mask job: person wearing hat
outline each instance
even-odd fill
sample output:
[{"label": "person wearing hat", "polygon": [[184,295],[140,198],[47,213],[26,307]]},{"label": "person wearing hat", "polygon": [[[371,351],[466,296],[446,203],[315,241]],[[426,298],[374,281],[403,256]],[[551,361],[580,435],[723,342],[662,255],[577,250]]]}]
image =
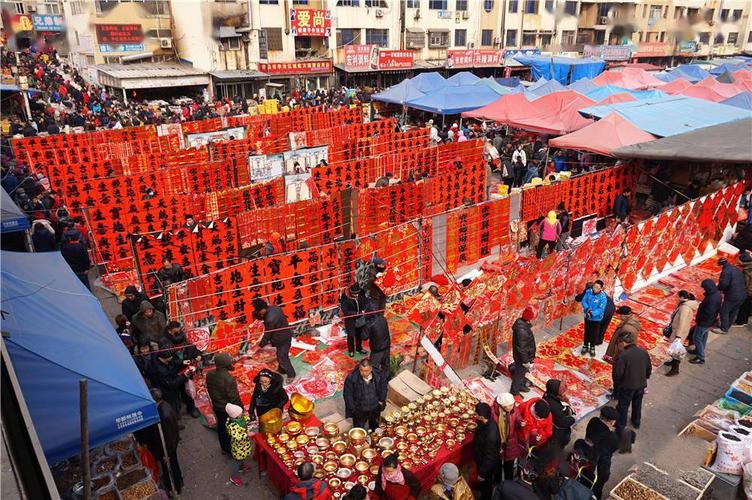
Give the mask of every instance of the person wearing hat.
[{"label": "person wearing hat", "polygon": [[377,257],[373,257],[371,260],[371,267],[365,291],[370,307],[375,311],[384,311],[386,307],[387,297],[385,293],[380,287],[377,282],[377,279],[382,276],[382,274],[386,272],[387,264],[384,259]]},{"label": "person wearing hat", "polygon": [[132,316],[131,322],[138,340],[139,344],[149,342],[158,344],[162,338],[166,327],[166,322],[164,314],[156,309],[149,301],[145,300],[140,303],[138,312]]},{"label": "person wearing hat", "polygon": [[133,316],[139,311],[141,303],[149,299],[133,285],[128,285],[125,289],[124,294],[124,298],[121,304],[121,313],[127,317],[128,321],[132,321]]},{"label": "person wearing hat", "polygon": [[476,468],[481,500],[490,500],[492,495],[495,476],[499,463],[499,458],[501,447],[501,440],[498,425],[493,420],[492,408],[486,403],[481,402],[476,404],[475,409],[477,427],[474,433],[472,445],[472,454]]},{"label": "person wearing hat", "polygon": [[651,360],[647,352],[642,348],[636,345],[636,340],[630,334],[621,335],[619,342],[621,352],[615,360],[612,372],[613,388],[613,394],[617,401],[617,410],[618,414],[617,425],[617,435],[622,436],[625,430],[630,404],[632,409],[631,422],[634,429],[639,429],[641,421],[641,408],[643,396],[652,372]]},{"label": "person wearing hat", "polygon": [[372,498],[380,500],[416,500],[420,494],[421,484],[412,472],[400,465],[397,453],[393,453],[384,458],[375,481],[375,485]]},{"label": "person wearing hat", "polygon": [[260,298],[254,298],[252,302],[254,309],[253,315],[255,319],[263,321],[264,325],[265,331],[259,343],[260,348],[270,344],[276,348],[276,356],[278,364],[278,371],[287,376],[288,384],[296,377],[296,373],[289,356],[293,334],[286,317],[281,308],[275,305],[270,305]]},{"label": "person wearing hat", "polygon": [[313,463],[305,461],[297,465],[296,474],[300,481],[291,488],[289,493],[283,497],[283,500],[324,500],[329,499],[331,494],[328,484],[323,480],[314,478],[315,467]]},{"label": "person wearing hat", "polygon": [[229,481],[236,486],[243,486],[244,484],[240,476],[240,472],[246,469],[245,460],[250,456],[252,449],[252,445],[248,433],[248,419],[243,410],[242,405],[236,405],[228,402],[225,406],[225,412],[228,417],[225,423],[227,433],[230,439],[231,445],[231,449],[232,467]]},{"label": "person wearing hat", "polygon": [[249,415],[251,419],[259,418],[269,411],[275,408],[282,409],[288,403],[289,398],[283,386],[283,379],[281,375],[264,367],[254,378],[254,387],[249,407]]},{"label": "person wearing hat", "polygon": [[541,500],[542,497],[537,493],[535,484],[538,479],[538,473],[532,461],[529,460],[522,469],[518,478],[503,480],[494,492],[493,500]]},{"label": "person wearing hat", "polygon": [[621,323],[612,336],[607,347],[607,349],[603,359],[610,363],[614,363],[622,351],[620,346],[623,346],[622,342],[625,341],[630,344],[636,343],[642,327],[637,315],[633,314],[631,308],[627,306],[620,306],[615,313],[621,317]]},{"label": "person wearing hat", "polygon": [[735,324],[738,325],[746,325],[752,310],[752,256],[749,252],[745,251],[739,255],[739,266],[742,270],[744,279],[747,296],[739,311]]},{"label": "person wearing hat", "polygon": [[512,382],[510,390],[512,395],[516,395],[522,392],[529,392],[528,383],[525,377],[531,367],[536,354],[536,345],[535,338],[532,331],[532,321],[536,318],[536,313],[533,307],[529,305],[523,311],[522,316],[515,321],[512,328],[512,343],[514,366],[512,373]]},{"label": "person wearing hat", "polygon": [[584,315],[584,335],[583,346],[581,352],[583,356],[588,354],[592,357],[595,357],[595,348],[599,342],[601,321],[603,320],[608,299],[607,295],[603,290],[604,283],[600,280],[596,280],[592,285],[587,288],[582,295],[581,302]]},{"label": "person wearing hat", "polygon": [[228,403],[242,407],[242,403],[240,397],[236,381],[230,373],[232,369],[232,358],[230,354],[226,353],[219,353],[214,356],[215,369],[206,373],[206,384],[207,390],[217,422],[217,431],[220,447],[223,453],[228,454],[231,452],[231,445],[230,438],[225,425],[228,418],[226,411],[226,407]]},{"label": "person wearing hat", "polygon": [[441,466],[438,476],[434,485],[432,485],[429,491],[429,500],[474,500],[474,496],[469,486],[455,464],[451,463],[446,463]]},{"label": "person wearing hat", "polygon": [[723,267],[718,282],[718,290],[722,292],[723,296],[723,300],[720,311],[720,323],[719,327],[712,330],[716,334],[727,334],[731,326],[735,323],[738,312],[747,297],[747,290],[743,272],[737,267],[728,262],[727,258],[722,258],[717,262]]},{"label": "person wearing hat", "polygon": [[362,347],[363,331],[368,319],[364,314],[366,300],[362,293],[358,283],[355,283],[346,288],[340,298],[340,312],[344,320],[345,329],[347,337],[348,356],[353,357],[356,351],[362,354],[366,354]]},{"label": "person wearing hat", "polygon": [[585,439],[592,447],[592,457],[595,465],[597,477],[595,483],[591,485],[587,484],[586,486],[592,486],[593,493],[597,499],[601,499],[604,487],[610,477],[610,472],[613,453],[618,449],[619,439],[615,432],[616,422],[618,417],[618,413],[616,409],[610,406],[602,407],[599,415],[591,418],[588,423],[586,428]]},{"label": "person wearing hat", "polygon": [[547,246],[549,255],[553,253],[556,247],[557,242],[562,232],[562,227],[557,217],[557,213],[552,210],[548,212],[547,217],[542,220],[540,224],[540,239],[537,246],[536,255],[539,260],[542,257],[544,248]]},{"label": "person wearing hat", "polygon": [[[692,322],[699,305],[693,294],[685,290],[678,291],[679,303],[672,314],[669,328],[664,329],[664,335],[669,343],[674,343],[678,338],[680,343],[688,337]],[[679,368],[682,355],[676,354],[668,361],[663,364],[671,367],[665,376],[674,376],[679,374]]]},{"label": "person wearing hat", "polygon": [[[173,346],[170,342],[163,340],[160,344],[156,354],[156,358],[151,367],[149,377],[154,387],[161,389],[164,399],[168,402],[178,415],[180,414],[180,403],[181,395],[185,390],[185,386],[187,379],[195,373],[195,366],[183,371],[184,366],[181,360],[175,354]],[[195,405],[189,405],[189,409],[195,410]]]},{"label": "person wearing hat", "polygon": [[551,413],[553,429],[553,439],[562,450],[567,446],[571,438],[571,428],[575,423],[574,412],[569,404],[567,393],[567,386],[565,382],[555,379],[549,379],[546,384],[546,390],[543,399],[549,405]]},{"label": "person wearing hat", "polygon": [[522,446],[517,438],[519,424],[521,420],[520,407],[515,398],[511,393],[501,393],[496,397],[492,409],[497,421],[499,432],[501,446],[500,463],[501,467],[497,472],[497,481],[513,479],[515,475],[515,461],[524,457],[526,452],[523,444]]}]

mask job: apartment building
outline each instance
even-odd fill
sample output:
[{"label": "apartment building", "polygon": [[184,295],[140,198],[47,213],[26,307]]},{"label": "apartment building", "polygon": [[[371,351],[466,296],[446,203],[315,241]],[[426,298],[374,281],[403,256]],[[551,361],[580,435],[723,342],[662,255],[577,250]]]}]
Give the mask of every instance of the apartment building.
[{"label": "apartment building", "polygon": [[63,9],[61,0],[23,0],[19,1],[6,1],[0,2],[0,8],[5,26],[6,34],[13,33],[13,37],[8,40],[8,50],[21,50],[32,46],[38,38],[44,38],[47,43],[54,45],[61,54],[67,54],[68,50],[67,41],[65,34],[65,23],[62,15]]}]

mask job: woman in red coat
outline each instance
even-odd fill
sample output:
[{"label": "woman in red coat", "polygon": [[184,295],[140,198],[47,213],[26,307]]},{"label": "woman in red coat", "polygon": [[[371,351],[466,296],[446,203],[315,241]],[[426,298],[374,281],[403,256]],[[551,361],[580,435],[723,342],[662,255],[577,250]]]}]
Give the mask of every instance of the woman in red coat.
[{"label": "woman in red coat", "polygon": [[520,442],[525,444],[529,447],[539,447],[545,444],[551,437],[553,433],[553,427],[550,409],[549,405],[545,401],[540,398],[533,398],[520,405],[521,413],[521,420],[518,426],[519,429],[518,438]]},{"label": "woman in red coat", "polygon": [[[498,395],[492,407],[495,419],[498,425],[501,443],[502,443],[500,461],[502,466],[503,476],[503,480],[512,480],[515,476],[515,461],[523,458],[527,456],[527,450],[525,444],[519,441],[519,435],[521,431],[520,423],[522,422],[521,405],[511,393],[503,393]],[[500,473],[499,478],[502,477]]]},{"label": "woman in red coat", "polygon": [[398,456],[396,453],[390,455],[385,458],[380,469],[375,482],[375,488],[371,498],[381,500],[416,500],[420,492],[420,484],[416,477],[408,470],[401,467],[398,461]]}]

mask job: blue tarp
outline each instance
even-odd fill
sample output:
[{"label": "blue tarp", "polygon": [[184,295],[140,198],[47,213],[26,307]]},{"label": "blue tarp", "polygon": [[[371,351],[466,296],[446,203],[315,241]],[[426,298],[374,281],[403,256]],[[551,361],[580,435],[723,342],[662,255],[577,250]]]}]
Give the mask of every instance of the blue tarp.
[{"label": "blue tarp", "polygon": [[721,65],[717,66],[708,72],[712,75],[720,75],[727,71],[731,73],[741,69],[749,69],[748,65],[744,63],[740,63],[734,64],[726,63]]},{"label": "blue tarp", "polygon": [[429,72],[421,73],[410,79],[413,87],[425,94],[443,87],[446,86],[446,80],[439,73],[434,71],[435,72]]},{"label": "blue tarp", "polygon": [[1,215],[0,220],[2,233],[7,233],[19,231],[22,231],[30,227],[29,221],[26,216],[4,189],[0,189],[0,207]]},{"label": "blue tarp", "polygon": [[503,86],[510,87],[516,87],[520,85],[520,81],[519,77],[507,77],[505,78],[495,78],[496,82]]},{"label": "blue tarp", "polygon": [[530,87],[524,92],[529,101],[554,92],[567,89],[562,84],[555,80],[550,80],[546,81],[542,79],[538,82],[544,81],[541,85],[537,85],[538,81]]},{"label": "blue tarp", "polygon": [[602,100],[614,94],[623,93],[629,93],[638,100],[662,98],[668,95],[658,90],[632,90],[613,85],[605,85],[594,90],[585,93],[586,96],[597,102]]},{"label": "blue tarp", "polygon": [[663,98],[641,100],[598,106],[593,106],[579,110],[582,115],[602,118],[612,112],[616,112],[642,130],[660,137],[666,137],[713,125],[749,118],[749,112],[738,108],[701,99],[684,96],[671,96]]},{"label": "blue tarp", "polygon": [[130,354],[117,335],[97,300],[74,274],[58,252],[24,253],[2,251],[1,287],[3,318],[0,326],[24,397],[49,465],[80,453],[79,379],[88,379],[88,412],[90,444],[92,448],[103,445],[123,435],[159,422],[157,408]]},{"label": "blue tarp", "polygon": [[479,79],[474,85],[478,86],[481,85],[489,88],[496,92],[497,94],[502,95],[513,93],[513,89],[508,87],[503,86],[499,84],[491,77]]},{"label": "blue tarp", "polygon": [[449,84],[457,86],[458,85],[472,85],[478,82],[481,78],[470,72],[464,71],[456,74],[448,78],[446,81]]},{"label": "blue tarp", "polygon": [[745,91],[720,102],[723,104],[747,110],[752,110],[752,92]]},{"label": "blue tarp", "polygon": [[[17,85],[13,84],[4,84],[0,83],[0,91],[3,92],[20,92],[20,88]],[[28,89],[29,94],[35,94],[41,92],[37,89],[31,88]]]},{"label": "blue tarp", "polygon": [[410,107],[439,114],[448,115],[457,114],[479,108],[499,99],[499,94],[486,86],[478,85],[465,85],[463,86],[448,86],[428,94],[422,97],[408,101],[406,104]]},{"label": "blue tarp", "polygon": [[567,88],[578,92],[583,94],[587,94],[589,92],[600,88],[597,84],[593,83],[590,78],[584,78],[570,84]]},{"label": "blue tarp", "polygon": [[686,64],[682,64],[677,67],[665,73],[658,73],[654,75],[657,78],[666,82],[670,82],[679,78],[683,78],[693,83],[703,80],[710,74],[698,65]]},{"label": "blue tarp", "polygon": [[593,78],[602,73],[605,68],[606,63],[604,61],[591,58],[571,58],[559,56],[525,55],[514,56],[517,61],[526,66],[530,66],[533,79],[537,80],[541,78],[554,79],[565,86],[569,82],[568,79],[572,82],[585,78]]},{"label": "blue tarp", "polygon": [[426,94],[417,89],[409,79],[406,79],[401,82],[379,93],[373,94],[372,100],[396,104],[404,104],[406,101],[424,96]]}]

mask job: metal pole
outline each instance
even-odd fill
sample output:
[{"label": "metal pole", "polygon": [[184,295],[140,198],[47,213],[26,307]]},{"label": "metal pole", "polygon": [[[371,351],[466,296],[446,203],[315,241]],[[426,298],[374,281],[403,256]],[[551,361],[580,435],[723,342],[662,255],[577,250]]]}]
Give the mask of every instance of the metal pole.
[{"label": "metal pole", "polygon": [[79,382],[80,404],[80,428],[81,434],[80,453],[83,481],[83,500],[91,500],[92,496],[91,485],[91,475],[89,453],[89,436],[88,423],[87,380],[81,378]]},{"label": "metal pole", "polygon": [[124,103],[127,107],[128,104],[127,91],[124,87],[122,90],[123,91],[123,95]]},{"label": "metal pole", "polygon": [[416,346],[414,354],[414,359],[411,372],[415,373],[417,365],[417,360],[419,352],[420,344],[421,340],[423,336],[423,330],[422,326],[420,326],[418,332],[419,332],[418,337],[416,340]]},{"label": "metal pole", "polygon": [[30,108],[29,99],[27,90],[24,90],[22,93],[27,120],[30,121],[32,120],[32,116]]},{"label": "metal pole", "polygon": [[171,488],[171,492],[173,497],[178,496],[175,488],[175,481],[172,472],[171,465],[171,461],[168,453],[166,448],[166,444],[163,433],[161,422],[157,424],[159,432],[161,444],[162,446],[166,464],[167,464],[167,473],[170,480]]},{"label": "metal pole", "polygon": [[[566,270],[567,279],[565,291],[567,290],[570,282],[570,266],[572,251],[568,250]],[[560,318],[559,329],[561,332],[563,328],[563,323],[564,315],[563,314]],[[565,302],[567,300],[566,295],[564,298]],[[570,223],[570,230],[571,228],[571,221]]]}]

